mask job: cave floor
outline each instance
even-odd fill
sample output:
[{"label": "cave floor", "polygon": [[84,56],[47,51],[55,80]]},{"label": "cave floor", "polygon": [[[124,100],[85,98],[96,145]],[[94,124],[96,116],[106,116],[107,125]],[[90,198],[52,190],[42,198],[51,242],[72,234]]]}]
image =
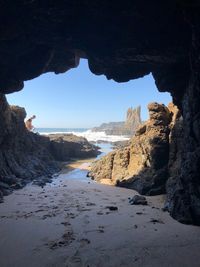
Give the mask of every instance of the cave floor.
[{"label": "cave floor", "polygon": [[[199,266],[200,258],[199,248],[200,244],[200,228],[181,224],[171,218],[168,213],[161,210],[165,196],[147,197],[149,206],[131,206],[128,202],[128,197],[132,197],[136,192],[128,189],[99,184],[88,180],[72,179],[68,171],[58,176],[53,183],[47,185],[43,188],[31,185],[17,191],[6,197],[0,207],[0,267],[65,267],[78,266],[101,267],[136,266],[146,267],[169,266],[194,267]],[[108,207],[118,207],[117,211]]]}]

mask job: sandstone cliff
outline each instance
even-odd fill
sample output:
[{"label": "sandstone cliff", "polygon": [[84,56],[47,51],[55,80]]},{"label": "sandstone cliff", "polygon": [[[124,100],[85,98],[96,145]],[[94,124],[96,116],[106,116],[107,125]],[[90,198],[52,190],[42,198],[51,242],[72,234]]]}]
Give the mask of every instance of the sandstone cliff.
[{"label": "sandstone cliff", "polygon": [[123,122],[115,122],[105,123],[101,124],[99,127],[95,127],[91,130],[94,131],[103,131],[108,135],[121,135],[132,136],[135,132],[138,127],[141,123],[141,107],[139,106],[135,108],[128,108],[126,116],[126,120]]},{"label": "sandstone cliff", "polygon": [[26,116],[25,109],[17,106],[9,106],[4,95],[0,93],[0,198],[4,195],[8,194],[15,188],[19,188],[25,185],[26,183],[36,179],[40,180],[41,176],[46,178],[42,180],[48,181],[52,174],[60,169],[60,164],[56,161],[65,161],[74,158],[93,157],[97,155],[98,153],[97,147],[91,144],[84,138],[69,135],[64,137],[55,136],[50,138],[29,132],[25,127],[24,120]]},{"label": "sandstone cliff", "polygon": [[169,104],[168,108],[162,104],[154,103],[148,104],[149,114],[149,120],[140,127],[138,129],[130,141],[128,146],[124,148],[116,150],[94,163],[91,170],[90,175],[92,177],[96,180],[105,182],[105,179],[109,179],[112,184],[131,188],[136,190],[142,194],[153,195],[165,193],[166,189],[166,181],[172,173],[176,176],[180,168],[180,157],[178,154],[179,149],[177,147],[181,143],[182,137],[178,141],[175,135],[178,122],[181,129],[180,113],[176,107],[172,104]]}]

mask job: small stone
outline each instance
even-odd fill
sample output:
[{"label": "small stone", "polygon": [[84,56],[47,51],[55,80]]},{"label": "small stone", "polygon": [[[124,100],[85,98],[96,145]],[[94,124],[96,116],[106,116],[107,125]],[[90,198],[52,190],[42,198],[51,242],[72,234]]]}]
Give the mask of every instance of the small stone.
[{"label": "small stone", "polygon": [[144,196],[136,195],[132,197],[129,201],[130,204],[133,205],[147,205],[147,201],[145,197]]},{"label": "small stone", "polygon": [[161,220],[159,219],[155,219],[153,218],[149,221],[153,223],[153,224],[158,223],[164,224],[165,223]]},{"label": "small stone", "polygon": [[118,210],[118,207],[114,206],[107,206],[106,208],[110,210],[110,211],[114,211]]}]

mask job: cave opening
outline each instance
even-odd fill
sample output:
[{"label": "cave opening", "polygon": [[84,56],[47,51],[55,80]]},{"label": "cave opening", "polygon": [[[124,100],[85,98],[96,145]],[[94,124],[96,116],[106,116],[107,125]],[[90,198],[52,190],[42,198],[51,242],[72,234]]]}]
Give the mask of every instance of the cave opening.
[{"label": "cave opening", "polygon": [[129,107],[134,107],[141,106],[141,120],[146,122],[148,115],[147,105],[151,102],[155,102],[162,103],[166,105],[172,101],[170,94],[161,92],[157,90],[153,77],[149,75],[139,79],[121,83],[116,82],[112,80],[107,80],[104,75],[98,76],[91,73],[89,69],[87,60],[82,59],[78,67],[70,70],[66,73],[57,75],[50,73],[44,74],[37,78],[26,82],[23,90],[11,94],[7,94],[7,98],[10,105],[18,105],[24,107],[29,118],[34,112],[38,114],[35,124],[36,128],[90,128],[98,126],[103,123],[122,121],[126,119],[126,112]]},{"label": "cave opening", "polygon": [[[156,1],[135,0],[115,1],[35,1],[1,1],[0,6],[0,171],[0,258],[0,265],[8,267],[15,266],[109,266],[199,266],[199,249],[200,239],[199,230],[200,220],[200,178],[199,174],[200,158],[200,79],[199,75],[200,63],[200,4],[194,0]],[[73,164],[64,173],[59,173],[58,182],[54,184],[54,174],[60,170],[60,161],[74,157],[81,154],[83,158],[97,155],[98,147],[79,137],[64,140],[60,135],[55,140],[26,130],[24,123],[26,112],[24,108],[8,104],[5,95],[19,91],[23,88],[24,82],[33,79],[43,74],[50,81],[48,72],[63,73],[77,66],[80,58],[87,58],[89,67],[92,73],[105,76],[118,82],[127,82],[133,79],[139,81],[152,80],[151,73],[160,92],[170,92],[174,103],[166,107],[155,102],[148,105],[149,120],[138,128],[128,144],[116,144],[117,148],[99,159],[90,170],[88,176],[97,181],[104,181],[116,187],[89,181],[82,183],[74,179],[72,183],[63,178],[71,172],[73,177],[89,172],[83,161],[82,169]],[[49,116],[61,126],[64,109],[56,117],[55,103],[61,106],[62,100],[44,91],[41,107],[42,111],[27,107],[28,115],[37,114],[36,123],[46,123]],[[103,94],[103,101],[98,97],[98,103],[105,108],[106,119],[110,120],[109,113],[122,114],[119,107],[125,95],[129,96],[132,105],[131,93],[122,94],[119,102],[114,103],[114,108],[106,110],[106,101],[110,98],[101,90],[97,90]],[[96,100],[88,102],[89,97],[74,90],[75,98],[81,97],[79,105],[83,102],[88,109],[88,114],[82,112],[78,118],[87,117],[91,122],[92,108]],[[43,109],[48,99],[52,99],[50,109]],[[29,96],[36,104],[41,99],[37,97]],[[66,95],[69,107],[74,105]],[[146,197],[133,193],[135,189]],[[8,96],[11,102],[15,94]],[[133,114],[129,108],[127,115]],[[134,206],[135,202],[139,201],[140,205]],[[146,97],[147,93],[143,93],[142,98]],[[16,99],[22,93],[18,92]]]}]

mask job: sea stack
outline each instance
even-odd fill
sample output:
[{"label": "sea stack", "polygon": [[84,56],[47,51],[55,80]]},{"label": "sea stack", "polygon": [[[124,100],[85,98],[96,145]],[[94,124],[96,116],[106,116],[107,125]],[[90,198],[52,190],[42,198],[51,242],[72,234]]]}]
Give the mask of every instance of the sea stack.
[{"label": "sea stack", "polygon": [[103,131],[108,135],[118,135],[133,136],[136,130],[141,124],[141,106],[139,106],[135,108],[129,107],[131,108],[128,108],[126,116],[126,121],[116,122],[103,123],[98,127],[93,128],[92,131],[98,132],[99,131]]}]

